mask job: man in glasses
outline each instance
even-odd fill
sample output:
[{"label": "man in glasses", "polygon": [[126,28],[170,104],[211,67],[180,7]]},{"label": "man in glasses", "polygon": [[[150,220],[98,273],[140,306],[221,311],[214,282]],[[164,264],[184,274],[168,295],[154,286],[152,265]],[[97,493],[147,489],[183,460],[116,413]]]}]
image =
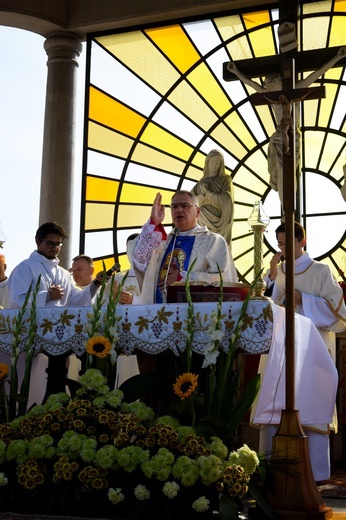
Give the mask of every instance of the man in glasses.
[{"label": "man in glasses", "polygon": [[150,219],[143,227],[140,235],[137,239],[133,255],[133,265],[141,287],[141,304],[166,302],[167,286],[175,282],[184,280],[190,265],[196,259],[191,276],[192,281],[204,283],[220,282],[220,276],[218,270],[219,266],[224,282],[237,282],[238,278],[229,247],[222,235],[208,231],[207,227],[198,225],[197,220],[200,213],[200,209],[196,195],[190,191],[181,190],[176,192],[171,201],[170,209],[174,228],[167,236],[162,223],[165,217],[165,207],[162,203],[162,196],[159,192],[155,198],[151,211]]},{"label": "man in glasses", "polygon": [[37,307],[87,306],[91,306],[91,299],[97,291],[97,286],[92,283],[90,285],[90,290],[86,290],[82,291],[73,284],[69,271],[59,266],[59,261],[58,256],[63,245],[63,241],[67,238],[67,234],[62,226],[54,222],[49,222],[40,226],[36,233],[35,240],[37,249],[31,253],[30,257],[19,264],[15,267],[10,276],[8,281],[9,299],[9,308],[21,308],[24,302],[26,294],[31,284],[33,290],[35,287],[39,276],[41,276],[40,287],[37,295],[36,302]]}]

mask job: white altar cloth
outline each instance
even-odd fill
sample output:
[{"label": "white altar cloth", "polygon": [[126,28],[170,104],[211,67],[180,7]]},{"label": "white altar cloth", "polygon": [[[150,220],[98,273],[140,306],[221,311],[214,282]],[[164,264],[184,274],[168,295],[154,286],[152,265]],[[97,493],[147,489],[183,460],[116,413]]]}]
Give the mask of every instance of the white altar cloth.
[{"label": "white altar cloth", "polygon": [[[117,350],[130,356],[137,349],[154,355],[168,350],[175,354],[185,348],[187,334],[187,304],[175,304],[133,305],[132,306],[118,305],[116,311],[116,321],[118,332]],[[37,328],[34,345],[35,350],[54,355],[58,355],[71,351],[79,355],[83,353],[88,336],[85,328],[88,313],[93,311],[89,306],[80,308],[38,308],[36,316]],[[273,325],[270,300],[251,300],[248,305],[239,346],[252,344],[256,350],[269,350],[271,344]],[[195,327],[192,349],[201,353],[210,340],[208,330],[212,322],[212,313],[217,311],[217,303],[194,303]],[[242,307],[242,302],[224,302],[222,306],[222,328],[224,332],[222,343],[223,348],[227,349]],[[17,314],[18,310],[0,310],[0,351],[11,354],[13,319]],[[27,322],[23,330],[21,350],[25,348]],[[101,330],[104,323],[101,316]]]},{"label": "white altar cloth", "polygon": [[[335,406],[338,381],[338,372],[323,340],[311,320],[296,313],[295,318],[295,408],[299,413],[301,423],[305,425],[320,424],[328,424],[332,422]],[[286,409],[285,396],[285,384],[286,379],[285,366],[285,310],[281,307],[273,305],[273,313],[274,323],[272,343],[262,380],[260,392],[258,397],[256,409],[253,413],[252,423],[257,425],[272,424],[279,424],[282,410]]]}]

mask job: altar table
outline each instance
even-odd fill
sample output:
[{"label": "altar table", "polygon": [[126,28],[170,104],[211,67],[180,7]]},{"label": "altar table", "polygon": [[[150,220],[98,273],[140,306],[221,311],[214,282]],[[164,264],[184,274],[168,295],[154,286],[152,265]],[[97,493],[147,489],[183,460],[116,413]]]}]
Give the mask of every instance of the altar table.
[{"label": "altar table", "polygon": [[[285,405],[285,310],[275,305],[270,299],[249,300],[246,315],[242,318],[241,334],[238,344],[239,349],[251,349],[254,354],[269,351],[267,365],[275,375],[269,379],[263,376],[254,422],[261,424],[278,422]],[[323,341],[316,328],[309,319],[296,314],[295,321],[295,383],[296,407],[300,412],[301,423],[307,424],[331,422],[334,409],[338,379],[338,373]],[[129,355],[140,351],[154,355],[166,352],[176,355],[185,348],[187,335],[187,303],[177,304],[134,305],[132,306],[118,305],[116,311],[116,320],[118,332],[117,347],[119,353]],[[74,352],[78,357],[85,352],[85,345],[88,338],[86,327],[92,307],[78,308],[38,308],[36,317],[37,327],[34,345],[35,351],[55,356],[68,355]],[[201,354],[210,343],[210,332],[213,328],[217,303],[194,303],[195,325],[192,348],[194,352]],[[223,302],[222,307],[221,327],[224,334],[221,340],[222,347],[227,351],[229,344],[234,338],[234,328],[238,321],[242,307],[242,302]],[[13,320],[19,311],[13,310],[0,310],[0,351],[11,355],[12,343]],[[28,322],[24,322],[21,349],[25,350]],[[307,400],[302,398],[309,392],[317,406],[307,406]],[[103,320],[101,315],[101,334]]]}]

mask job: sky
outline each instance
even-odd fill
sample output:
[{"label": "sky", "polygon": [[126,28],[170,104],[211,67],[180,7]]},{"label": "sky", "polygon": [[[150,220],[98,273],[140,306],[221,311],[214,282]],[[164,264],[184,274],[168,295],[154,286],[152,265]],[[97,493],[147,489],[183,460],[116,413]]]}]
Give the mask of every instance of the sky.
[{"label": "sky", "polygon": [[[39,225],[39,204],[46,83],[47,73],[47,56],[43,46],[45,38],[32,32],[8,27],[0,26],[0,187],[0,218],[2,229],[7,238],[0,252],[6,255],[8,276],[17,264],[29,256],[36,247],[34,241],[35,233]],[[78,90],[75,166],[74,199],[74,215],[73,230],[68,230],[69,238],[72,242],[72,251],[78,254],[79,246],[80,187],[82,167],[83,121],[84,99],[85,59],[85,47],[79,59],[77,91]]]}]

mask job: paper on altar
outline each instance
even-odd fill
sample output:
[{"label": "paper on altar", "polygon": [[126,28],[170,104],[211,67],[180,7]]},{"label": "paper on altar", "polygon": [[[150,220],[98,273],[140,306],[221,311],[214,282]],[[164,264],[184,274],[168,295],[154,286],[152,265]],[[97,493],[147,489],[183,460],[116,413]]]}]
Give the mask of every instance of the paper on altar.
[{"label": "paper on altar", "polygon": [[[310,319],[295,314],[295,409],[299,411],[300,423],[307,425],[331,423],[335,407],[336,396],[338,381],[338,372],[328,351],[317,329]],[[258,398],[256,408],[252,410],[252,418],[251,422],[255,425],[266,424],[280,424],[281,412],[286,407],[285,396],[285,309],[274,304],[272,305],[274,325],[271,348],[269,354],[265,356],[267,360]]]}]

